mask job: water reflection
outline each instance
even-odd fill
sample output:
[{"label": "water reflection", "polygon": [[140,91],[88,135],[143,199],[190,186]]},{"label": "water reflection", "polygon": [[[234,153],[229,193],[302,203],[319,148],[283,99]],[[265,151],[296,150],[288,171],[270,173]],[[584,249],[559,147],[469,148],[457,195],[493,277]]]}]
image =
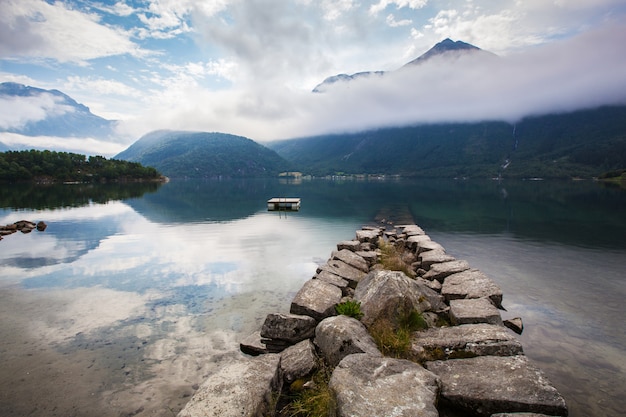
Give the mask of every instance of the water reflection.
[{"label": "water reflection", "polygon": [[[527,326],[524,343],[526,351],[547,368],[568,395],[576,395],[568,380],[584,386],[585,379],[597,381],[599,366],[614,379],[601,385],[609,397],[616,403],[615,382],[623,368],[624,336],[615,332],[623,313],[623,275],[626,193],[592,183],[457,181],[306,181],[291,183],[268,180],[238,180],[234,181],[174,181],[142,196],[118,201],[109,194],[98,203],[90,197],[66,203],[65,196],[54,199],[55,209],[42,209],[47,204],[36,199],[31,209],[7,202],[0,212],[0,223],[11,223],[20,219],[43,220],[49,225],[45,232],[13,235],[0,242],[0,339],[2,379],[0,406],[9,415],[165,415],[181,408],[196,385],[224,362],[240,358],[236,345],[242,334],[258,329],[267,312],[288,310],[291,298],[341,240],[351,239],[363,224],[416,221],[455,256],[488,273],[504,288],[506,308],[524,318]],[[302,197],[302,210],[286,215],[266,211],[266,199],[277,196]],[[575,411],[598,411],[577,397]],[[605,361],[584,353],[585,349],[605,355]],[[72,380],[65,374],[82,375]],[[559,352],[570,356],[566,362]]]}]

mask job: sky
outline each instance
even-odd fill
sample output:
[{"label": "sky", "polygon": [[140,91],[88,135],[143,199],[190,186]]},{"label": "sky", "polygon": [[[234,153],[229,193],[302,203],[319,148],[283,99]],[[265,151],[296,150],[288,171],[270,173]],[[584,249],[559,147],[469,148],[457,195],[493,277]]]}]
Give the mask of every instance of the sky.
[{"label": "sky", "polygon": [[[502,120],[514,122],[526,116],[626,103],[626,0],[145,0],[89,1],[0,0],[0,82],[10,81],[46,89],[59,89],[104,118],[120,120],[116,139],[104,142],[94,138],[29,138],[14,134],[0,135],[0,141],[21,144],[82,147],[85,153],[115,154],[146,133],[158,129],[216,131],[249,137],[260,142],[329,133],[350,132],[380,127],[426,123]],[[398,69],[446,38],[467,42],[497,55],[498,60],[471,58],[436,59],[407,71]],[[36,101],[0,101],[0,127],[16,127],[49,114],[67,111],[48,98]],[[310,91],[328,76],[378,70],[390,71],[387,76],[351,82],[320,94]]]}]

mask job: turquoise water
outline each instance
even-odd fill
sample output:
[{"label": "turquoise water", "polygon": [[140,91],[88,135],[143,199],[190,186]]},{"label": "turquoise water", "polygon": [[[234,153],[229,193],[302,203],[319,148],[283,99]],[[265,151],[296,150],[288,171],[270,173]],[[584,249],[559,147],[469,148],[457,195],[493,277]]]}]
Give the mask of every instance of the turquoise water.
[{"label": "turquoise water", "polygon": [[[409,181],[405,180],[365,181],[314,180],[297,183],[274,180],[229,180],[225,181],[174,181],[162,186],[94,187],[70,185],[44,188],[4,186],[0,194],[0,225],[23,219],[47,222],[47,231],[10,235],[0,242],[0,404],[3,416],[67,416],[174,415],[186,402],[197,386],[224,362],[242,359],[237,341],[259,327],[268,312],[287,311],[292,297],[341,240],[348,240],[365,224],[416,222],[453,255],[488,273],[504,290],[504,318],[522,316],[526,328],[521,338],[527,355],[544,371],[567,399],[571,416],[619,416],[626,405],[622,390],[626,368],[626,337],[621,329],[626,291],[626,191],[588,182]],[[274,196],[302,197],[302,211],[294,213],[266,212],[266,200]]]}]

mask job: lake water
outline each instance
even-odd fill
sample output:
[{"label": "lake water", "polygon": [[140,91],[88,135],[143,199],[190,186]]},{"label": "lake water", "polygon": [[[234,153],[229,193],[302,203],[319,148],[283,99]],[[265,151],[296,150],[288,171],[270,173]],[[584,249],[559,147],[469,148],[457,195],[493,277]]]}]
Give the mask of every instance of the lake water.
[{"label": "lake water", "polygon": [[[165,185],[18,187],[3,185],[0,191],[0,225],[23,219],[47,222],[47,231],[10,235],[0,242],[0,416],[173,416],[184,406],[198,385],[225,362],[242,360],[238,340],[259,328],[268,312],[287,312],[293,295],[335,248],[337,241],[353,239],[356,230],[367,224],[416,222],[451,254],[490,275],[504,291],[504,318],[522,316],[526,328],[521,338],[527,356],[540,367],[565,397],[572,416],[621,416],[626,408],[626,333],[623,328],[626,292],[626,191],[588,182],[510,181],[341,181],[317,180],[294,183],[271,180],[232,180],[224,181],[173,181]],[[296,213],[266,212],[266,199],[277,196],[302,197],[302,210]]]}]

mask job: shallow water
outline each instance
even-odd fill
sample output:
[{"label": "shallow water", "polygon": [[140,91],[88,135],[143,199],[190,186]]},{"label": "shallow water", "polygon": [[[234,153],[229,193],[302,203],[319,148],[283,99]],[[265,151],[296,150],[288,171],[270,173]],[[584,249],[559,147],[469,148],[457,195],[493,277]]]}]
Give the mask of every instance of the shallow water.
[{"label": "shallow water", "polygon": [[[452,254],[489,274],[504,290],[505,317],[522,316],[526,328],[521,338],[527,355],[538,364],[566,398],[572,416],[603,415],[617,417],[626,406],[622,393],[626,364],[626,337],[619,324],[624,315],[626,248],[625,193],[588,183],[498,184],[490,182],[342,182],[318,181],[298,183],[256,181],[174,182],[146,193],[96,189],[32,191],[31,202],[16,198],[5,189],[1,195],[0,225],[22,219],[46,221],[47,231],[11,235],[0,242],[0,409],[3,416],[172,416],[183,407],[198,384],[225,362],[244,358],[237,348],[240,338],[259,328],[267,313],[288,310],[291,298],[341,240],[349,240],[363,224],[415,221]],[[303,208],[297,213],[266,212],[265,201],[274,196],[302,196]]]}]

